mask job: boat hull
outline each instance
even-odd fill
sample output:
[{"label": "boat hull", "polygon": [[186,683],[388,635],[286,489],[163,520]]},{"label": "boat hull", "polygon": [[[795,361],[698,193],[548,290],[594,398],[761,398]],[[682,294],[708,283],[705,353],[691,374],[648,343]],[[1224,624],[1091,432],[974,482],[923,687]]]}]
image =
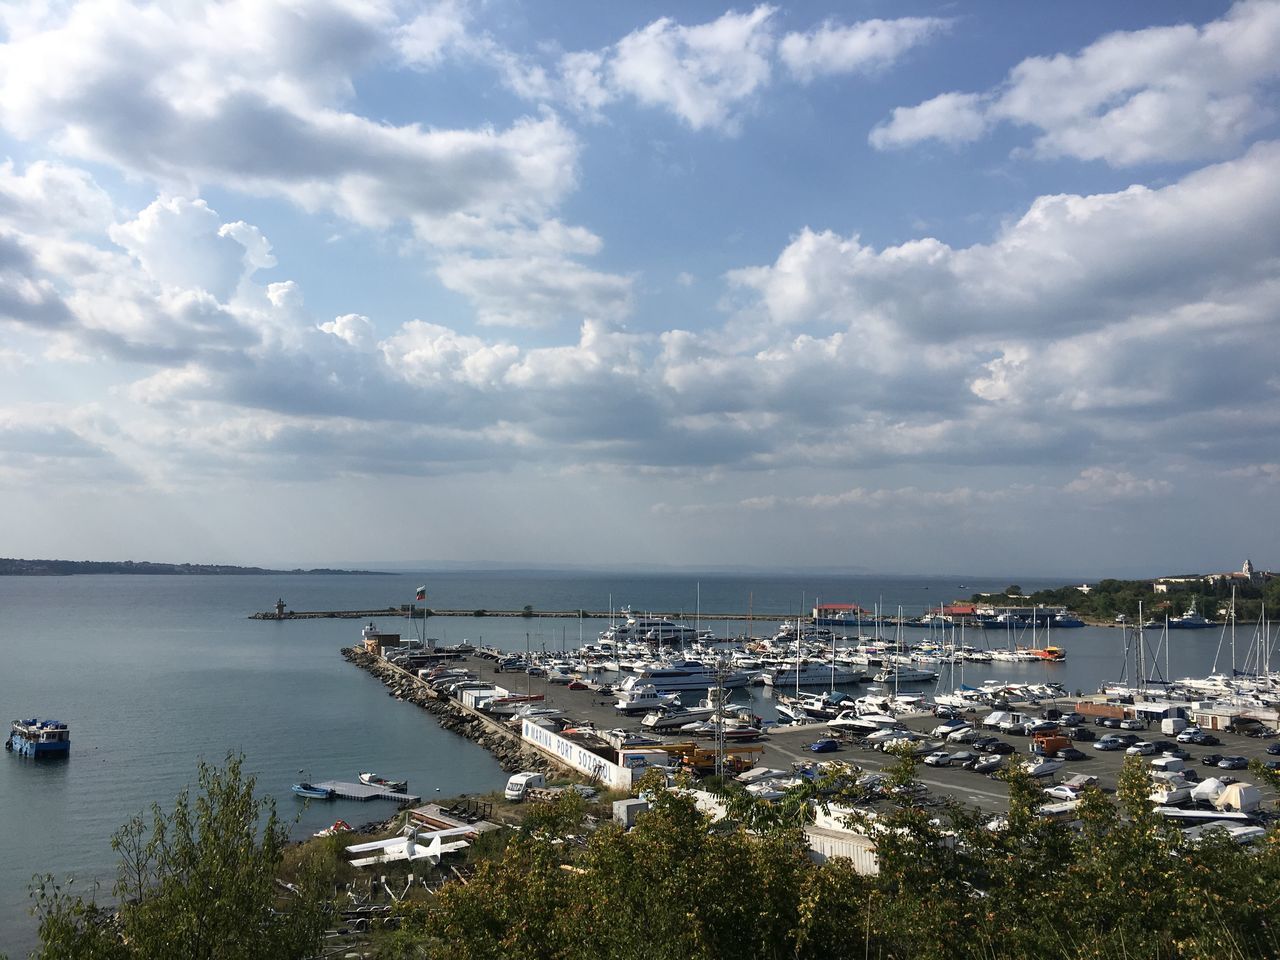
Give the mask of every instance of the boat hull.
[{"label": "boat hull", "polygon": [[50,743],[33,742],[20,737],[12,737],[7,743],[8,748],[17,755],[32,758],[50,758],[69,756],[70,740]]}]

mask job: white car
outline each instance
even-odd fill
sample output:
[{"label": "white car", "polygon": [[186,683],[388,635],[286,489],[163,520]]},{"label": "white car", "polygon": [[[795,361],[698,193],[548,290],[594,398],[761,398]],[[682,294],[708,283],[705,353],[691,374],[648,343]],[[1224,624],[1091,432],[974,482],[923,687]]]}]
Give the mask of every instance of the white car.
[{"label": "white car", "polygon": [[923,761],[926,765],[942,767],[949,766],[951,761],[951,755],[944,751],[936,751],[925,756]]},{"label": "white car", "polygon": [[1079,791],[1072,787],[1064,784],[1061,784],[1046,788],[1042,791],[1048,796],[1063,801],[1072,801],[1079,798]]},{"label": "white car", "polygon": [[1156,754],[1156,749],[1153,743],[1145,741],[1140,741],[1126,748],[1126,754],[1132,756],[1144,756]]},{"label": "white car", "polygon": [[1120,729],[1135,731],[1146,729],[1146,725],[1143,721],[1136,719],[1130,718],[1120,721]]},{"label": "white car", "polygon": [[1191,743],[1201,732],[1200,727],[1187,727],[1176,736],[1176,741],[1180,743]]}]

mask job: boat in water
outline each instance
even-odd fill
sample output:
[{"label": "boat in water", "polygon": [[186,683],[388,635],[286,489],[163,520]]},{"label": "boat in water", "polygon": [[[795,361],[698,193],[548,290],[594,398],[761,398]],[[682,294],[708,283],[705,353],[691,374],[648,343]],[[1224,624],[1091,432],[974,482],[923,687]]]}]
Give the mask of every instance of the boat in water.
[{"label": "boat in water", "polygon": [[5,749],[32,758],[68,756],[70,747],[69,726],[63,721],[32,718],[27,720],[16,720],[12,722],[9,736],[5,742]]},{"label": "boat in water", "polygon": [[321,799],[325,800],[332,799],[334,795],[334,791],[330,788],[317,786],[305,781],[293,784],[291,788],[293,793],[298,796],[305,799]]},{"label": "boat in water", "polygon": [[382,787],[393,792],[406,792],[408,785],[408,780],[395,780],[383,777],[377,774],[369,772],[362,772],[358,775],[360,782],[369,785]]}]

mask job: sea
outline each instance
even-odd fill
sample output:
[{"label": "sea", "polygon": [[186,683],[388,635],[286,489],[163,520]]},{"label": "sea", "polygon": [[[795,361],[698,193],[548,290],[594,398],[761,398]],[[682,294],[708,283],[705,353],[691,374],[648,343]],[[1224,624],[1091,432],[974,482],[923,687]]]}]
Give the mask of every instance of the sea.
[{"label": "sea", "polygon": [[[194,782],[199,760],[219,764],[231,753],[243,753],[246,769],[301,838],[341,817],[354,825],[394,814],[389,803],[343,801],[303,804],[289,790],[299,779],[353,781],[363,769],[402,779],[425,800],[499,790],[507,777],[483,749],[438,727],[431,714],[388,696],[384,685],[340,657],[339,649],[358,643],[362,621],[349,619],[251,620],[250,613],[271,610],[279,597],[293,610],[386,609],[414,601],[415,587],[427,585],[427,606],[449,609],[619,610],[672,612],[728,638],[744,632],[745,623],[715,619],[715,613],[753,613],[755,634],[820,602],[848,602],[914,616],[940,604],[1007,587],[1009,580],[924,577],[514,572],[498,571],[346,575],[0,577],[0,712],[0,718],[60,718],[71,725],[72,753],[66,760],[33,761],[5,753],[0,759],[0,951],[17,960],[37,945],[29,889],[34,875],[50,874],[109,900],[115,867],[109,838],[125,821],[157,804],[168,809],[181,788]],[[1060,681],[1070,690],[1090,691],[1121,675],[1122,631],[1103,627],[1054,631],[1053,642],[1068,650],[1062,664],[989,664],[970,669],[970,683],[989,678]],[[468,641],[514,650],[571,649],[595,638],[608,622],[587,619],[440,617],[426,621],[426,632],[446,643]],[[1208,673],[1220,645],[1219,631],[1196,631],[1174,636],[1170,671],[1177,676]],[[411,634],[416,626],[402,617],[377,620],[382,630]],[[766,688],[752,691],[765,717],[771,716]],[[1019,579],[1026,591],[1064,583]]]}]

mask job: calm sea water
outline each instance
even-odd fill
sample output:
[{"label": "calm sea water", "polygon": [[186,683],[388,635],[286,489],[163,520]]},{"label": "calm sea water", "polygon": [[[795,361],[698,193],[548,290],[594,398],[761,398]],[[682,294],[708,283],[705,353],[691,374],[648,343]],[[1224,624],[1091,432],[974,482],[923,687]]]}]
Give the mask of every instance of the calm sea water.
[{"label": "calm sea water", "polygon": [[[636,609],[704,614],[702,626],[727,636],[741,632],[744,624],[712,620],[708,614],[752,610],[762,619],[791,617],[820,599],[918,613],[928,606],[1007,586],[1008,581],[912,578],[583,575],[496,572],[328,577],[143,577],[0,578],[0,717],[55,716],[72,724],[73,755],[66,761],[36,763],[5,754],[0,762],[0,950],[16,958],[34,946],[34,920],[27,914],[29,881],[37,872],[76,877],[78,885],[100,879],[108,890],[115,874],[108,838],[125,820],[156,802],[167,808],[180,788],[193,780],[198,759],[220,762],[229,751],[243,751],[248,769],[289,818],[300,812],[296,834],[307,834],[339,817],[356,823],[391,815],[391,804],[338,801],[302,808],[288,789],[302,771],[311,779],[349,779],[365,768],[410,780],[411,790],[425,797],[496,790],[506,778],[486,752],[439,727],[426,712],[388,697],[382,684],[342,660],[337,650],[358,640],[360,620],[264,622],[245,619],[282,596],[293,610],[379,608],[411,601],[417,584],[427,582],[430,606],[467,609],[607,609],[628,604]],[[1085,691],[1119,675],[1120,632],[1088,628],[1054,633],[1070,653],[1066,664],[986,665],[965,678],[1055,679]],[[602,630],[600,621],[442,618],[429,621],[429,633],[451,642],[465,638],[510,649],[572,647]],[[1207,672],[1217,645],[1217,631],[1175,637],[1173,674]],[[407,620],[381,619],[383,629],[410,632]],[[766,692],[755,691],[767,716]],[[1057,585],[1021,581],[1025,588]]]}]

